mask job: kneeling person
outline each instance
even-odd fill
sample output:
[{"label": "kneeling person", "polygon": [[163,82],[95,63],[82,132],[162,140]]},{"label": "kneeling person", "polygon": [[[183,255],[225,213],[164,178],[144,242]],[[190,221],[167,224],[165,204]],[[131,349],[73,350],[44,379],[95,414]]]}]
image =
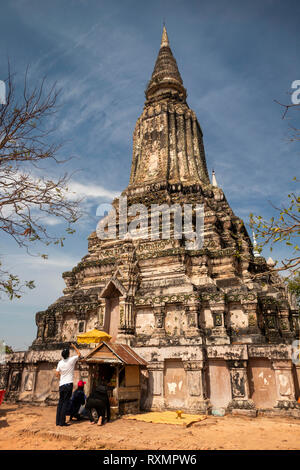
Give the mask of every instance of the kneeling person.
[{"label": "kneeling person", "polygon": [[80,407],[85,404],[86,398],[85,394],[84,393],[84,385],[87,383],[80,380],[77,385],[78,387],[74,392],[71,399],[70,407],[69,412],[70,418],[70,422],[74,416],[79,421],[81,418],[79,414]]},{"label": "kneeling person", "polygon": [[[106,413],[107,423],[110,419],[110,406],[109,399],[107,391],[107,387],[104,385],[98,385],[94,391],[90,394],[87,400],[85,407],[88,411],[91,424],[95,424],[97,422],[98,425],[102,425],[104,421]],[[95,410],[97,414],[97,418],[93,416],[93,410]]]}]

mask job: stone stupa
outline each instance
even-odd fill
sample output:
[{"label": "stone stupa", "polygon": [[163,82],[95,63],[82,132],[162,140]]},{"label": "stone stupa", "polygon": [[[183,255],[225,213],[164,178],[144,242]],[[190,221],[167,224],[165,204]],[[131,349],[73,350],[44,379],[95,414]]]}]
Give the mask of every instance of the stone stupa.
[{"label": "stone stupa", "polygon": [[[70,271],[63,274],[66,285],[63,295],[45,311],[36,313],[37,335],[29,351],[14,353],[0,369],[2,387],[7,388],[9,399],[56,403],[58,386],[52,375],[62,348],[76,340],[77,334],[96,327],[111,333],[114,342],[127,344],[149,364],[141,378],[141,404],[143,409],[181,409],[194,412],[206,412],[213,408],[224,408],[235,413],[254,415],[260,410],[298,415],[296,400],[299,392],[299,366],[293,363],[291,343],[299,334],[298,312],[291,302],[279,276],[274,274],[264,258],[255,251],[242,220],[233,213],[214,175],[211,183],[207,170],[202,131],[194,111],[190,109],[186,101],[187,94],[164,27],[160,49],[151,78],[146,89],[146,101],[133,133],[133,148],[131,172],[129,184],[122,194],[128,205],[143,204],[148,210],[149,226],[151,205],[202,205],[204,212],[203,244],[200,248],[187,249],[186,238],[157,239],[125,237],[101,240],[94,231],[89,237],[88,254]],[[77,375],[88,379],[88,366],[83,363],[78,366]],[[117,233],[120,232],[118,198],[113,203],[117,216]],[[171,217],[171,232],[174,236],[174,221]]]}]

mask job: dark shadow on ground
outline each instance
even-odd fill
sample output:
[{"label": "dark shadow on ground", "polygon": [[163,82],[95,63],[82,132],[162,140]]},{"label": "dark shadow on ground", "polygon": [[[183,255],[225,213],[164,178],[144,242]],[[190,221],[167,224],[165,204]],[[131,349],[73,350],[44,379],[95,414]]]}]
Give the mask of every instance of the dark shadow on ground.
[{"label": "dark shadow on ground", "polygon": [[17,406],[16,408],[0,408],[0,417],[5,416],[7,413],[12,412],[17,410]]},{"label": "dark shadow on ground", "polygon": [[8,424],[6,419],[1,419],[0,422],[0,429],[2,428],[9,427],[9,424]]}]

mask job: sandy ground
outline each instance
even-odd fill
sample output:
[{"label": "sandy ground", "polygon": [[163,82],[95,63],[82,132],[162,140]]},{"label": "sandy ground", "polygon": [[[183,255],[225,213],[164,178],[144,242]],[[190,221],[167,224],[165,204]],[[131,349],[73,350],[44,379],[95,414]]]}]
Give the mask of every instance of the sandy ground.
[{"label": "sandy ground", "polygon": [[5,403],[0,406],[0,450],[7,450],[82,450],[94,450],[98,449],[119,450],[132,449],[145,450],[197,450],[219,450],[284,449],[300,450],[300,420],[289,418],[274,418],[262,417],[252,418],[227,416],[218,418],[210,416],[205,420],[188,427],[147,423],[131,420],[119,419],[100,427],[90,425],[88,421],[74,422],[71,426],[65,428],[55,427],[55,407],[38,407]]}]

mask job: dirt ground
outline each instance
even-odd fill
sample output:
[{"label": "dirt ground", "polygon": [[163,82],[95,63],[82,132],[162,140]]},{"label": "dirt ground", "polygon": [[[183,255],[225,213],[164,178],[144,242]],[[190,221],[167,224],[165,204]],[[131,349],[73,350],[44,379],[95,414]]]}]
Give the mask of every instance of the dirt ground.
[{"label": "dirt ground", "polygon": [[289,418],[279,418],[259,417],[255,418],[228,416],[218,418],[210,416],[205,420],[186,428],[178,425],[164,425],[127,420],[122,418],[99,427],[90,425],[89,421],[73,422],[71,426],[65,428],[55,427],[55,421],[56,407],[40,407],[3,403],[0,408],[0,450],[7,450],[105,450],[159,450],[224,450],[278,449],[300,450],[300,420]]}]

